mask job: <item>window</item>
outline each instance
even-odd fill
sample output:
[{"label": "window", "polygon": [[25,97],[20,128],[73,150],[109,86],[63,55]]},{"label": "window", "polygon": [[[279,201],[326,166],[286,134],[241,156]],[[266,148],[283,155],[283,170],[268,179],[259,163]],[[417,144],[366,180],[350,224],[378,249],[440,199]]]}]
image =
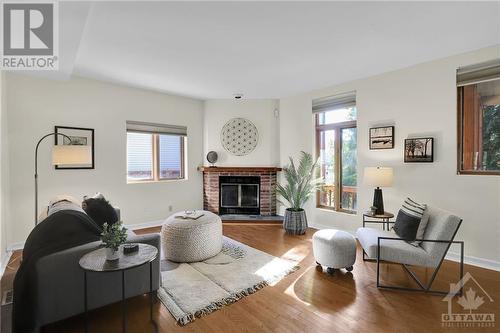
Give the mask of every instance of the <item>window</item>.
[{"label": "window", "polygon": [[500,175],[500,59],[476,65],[462,68],[457,70],[458,122],[458,158],[457,165],[459,174],[479,174]]},{"label": "window", "polygon": [[351,213],[355,213],[357,206],[357,132],[356,123],[357,113],[354,93],[341,95],[313,101],[313,111],[315,119],[316,137],[316,152],[320,162],[320,174],[324,179],[324,184],[317,194],[317,207]]},{"label": "window", "polygon": [[186,127],[173,126],[127,121],[127,182],[155,181],[185,179],[185,144],[187,131]]}]

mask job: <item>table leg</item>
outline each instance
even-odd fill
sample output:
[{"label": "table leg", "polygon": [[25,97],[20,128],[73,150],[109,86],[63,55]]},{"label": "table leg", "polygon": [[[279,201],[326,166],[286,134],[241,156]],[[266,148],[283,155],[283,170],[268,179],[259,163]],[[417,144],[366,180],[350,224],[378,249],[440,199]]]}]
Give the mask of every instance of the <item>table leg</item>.
[{"label": "table leg", "polygon": [[126,333],[127,331],[127,322],[126,318],[127,314],[126,304],[125,291],[125,270],[122,270],[122,324],[123,332]]},{"label": "table leg", "polygon": [[153,269],[152,262],[153,264],[152,260],[149,265],[150,281],[150,288],[149,292],[150,300],[150,320],[153,326],[154,330],[154,332],[158,332],[158,328],[156,323],[153,318],[153,306],[154,302],[153,283]]},{"label": "table leg", "polygon": [[87,271],[84,270],[84,321],[85,333],[89,332],[88,331],[88,305],[87,286]]}]

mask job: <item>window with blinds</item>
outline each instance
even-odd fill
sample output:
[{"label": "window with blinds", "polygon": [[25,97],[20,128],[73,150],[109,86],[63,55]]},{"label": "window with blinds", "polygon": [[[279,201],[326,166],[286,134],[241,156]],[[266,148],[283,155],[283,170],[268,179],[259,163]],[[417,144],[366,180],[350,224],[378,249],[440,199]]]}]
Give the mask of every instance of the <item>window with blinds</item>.
[{"label": "window with blinds", "polygon": [[187,135],[187,127],[129,121],[127,121],[127,178],[128,182],[154,181],[184,179],[185,177],[185,161],[186,153],[185,143]]},{"label": "window with blinds", "polygon": [[457,168],[459,174],[477,174],[500,175],[500,59],[457,69],[458,146],[458,155]]}]

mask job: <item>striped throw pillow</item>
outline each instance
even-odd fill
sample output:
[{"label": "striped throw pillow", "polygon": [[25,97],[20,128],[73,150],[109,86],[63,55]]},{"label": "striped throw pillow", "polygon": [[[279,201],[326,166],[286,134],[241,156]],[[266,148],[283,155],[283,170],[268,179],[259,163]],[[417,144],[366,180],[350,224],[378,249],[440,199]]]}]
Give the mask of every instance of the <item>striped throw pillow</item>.
[{"label": "striped throw pillow", "polygon": [[397,235],[402,238],[409,242],[415,241],[419,226],[423,216],[426,209],[426,205],[418,203],[411,199],[407,198],[399,211],[393,228]]}]

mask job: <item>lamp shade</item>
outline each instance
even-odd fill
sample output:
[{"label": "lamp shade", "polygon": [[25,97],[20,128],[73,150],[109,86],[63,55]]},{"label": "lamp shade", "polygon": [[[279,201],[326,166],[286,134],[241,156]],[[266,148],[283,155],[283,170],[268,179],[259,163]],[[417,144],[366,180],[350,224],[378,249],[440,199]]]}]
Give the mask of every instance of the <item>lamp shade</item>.
[{"label": "lamp shade", "polygon": [[85,145],[54,145],[52,151],[52,165],[71,165],[92,164],[92,157],[91,146]]},{"label": "lamp shade", "polygon": [[387,167],[365,167],[364,170],[364,183],[368,185],[379,187],[391,187],[393,183],[393,168]]}]

